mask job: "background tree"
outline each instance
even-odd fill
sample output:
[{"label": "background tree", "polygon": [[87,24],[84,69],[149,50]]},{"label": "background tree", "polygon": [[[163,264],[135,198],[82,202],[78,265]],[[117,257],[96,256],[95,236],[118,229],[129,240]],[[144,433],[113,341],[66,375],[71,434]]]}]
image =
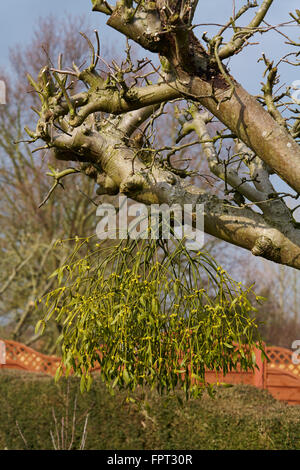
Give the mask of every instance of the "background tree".
[{"label": "background tree", "polygon": [[[35,308],[36,298],[42,296],[52,288],[55,280],[48,276],[62,264],[67,255],[65,246],[55,246],[56,240],[71,238],[77,235],[87,235],[94,230],[93,224],[96,207],[91,203],[94,187],[92,180],[78,178],[71,184],[66,180],[58,188],[55,199],[51,198],[46,206],[43,202],[52,185],[49,175],[62,168],[62,164],[54,160],[51,151],[41,153],[41,159],[37,161],[27,143],[15,141],[21,140],[24,124],[34,114],[30,107],[36,105],[38,98],[32,91],[26,78],[26,72],[36,74],[49,58],[58,54],[62,43],[65,58],[70,61],[84,61],[87,51],[86,44],[82,41],[77,48],[72,47],[80,30],[85,31],[88,27],[84,18],[67,18],[60,22],[53,16],[38,22],[31,44],[11,49],[11,64],[15,74],[5,80],[9,87],[9,104],[0,110],[0,177],[2,194],[0,215],[1,225],[0,249],[1,253],[0,268],[0,312],[2,320],[2,337],[8,337],[51,353],[55,351],[55,341],[60,332],[55,324],[50,325],[42,340],[34,332],[34,326],[42,311]],[[67,190],[72,188],[72,197],[65,197]]]},{"label": "background tree", "polygon": [[246,285],[253,285],[256,293],[265,298],[265,301],[259,306],[255,315],[259,325],[259,330],[264,342],[268,345],[275,345],[290,349],[293,343],[299,336],[300,331],[299,312],[299,303],[298,299],[299,293],[299,280],[298,271],[294,270],[282,265],[274,266],[275,270],[266,260],[261,265],[249,264],[245,270],[245,281]]}]

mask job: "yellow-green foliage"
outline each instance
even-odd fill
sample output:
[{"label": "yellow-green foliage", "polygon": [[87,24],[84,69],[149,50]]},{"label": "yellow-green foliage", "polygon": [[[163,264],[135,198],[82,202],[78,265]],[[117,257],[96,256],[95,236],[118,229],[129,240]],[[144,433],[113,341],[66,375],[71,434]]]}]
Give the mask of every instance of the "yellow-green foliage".
[{"label": "yellow-green foliage", "polygon": [[[252,349],[257,333],[257,327],[253,318],[254,309],[249,299],[250,290],[233,281],[223,269],[205,252],[189,252],[180,241],[144,240],[137,241],[128,239],[109,246],[103,242],[89,251],[89,240],[77,240],[74,252],[70,258],[69,263],[54,273],[57,277],[59,286],[45,297],[47,312],[44,319],[38,321],[37,330],[43,328],[52,316],[62,325],[63,331],[60,337],[63,361],[68,374],[72,367],[81,378],[81,389],[89,389],[92,380],[89,370],[99,361],[101,369],[101,376],[110,389],[124,388],[132,392],[138,386],[149,385],[156,388],[160,393],[169,392],[179,387],[184,389],[187,397],[199,395],[207,385],[205,381],[205,367],[226,373],[239,365],[245,370],[256,366]],[[74,262],[74,254],[86,249],[86,254]],[[62,373],[62,368],[57,371],[57,379]],[[250,348],[244,349],[242,344],[248,344]],[[236,350],[234,343],[239,345]]]}]

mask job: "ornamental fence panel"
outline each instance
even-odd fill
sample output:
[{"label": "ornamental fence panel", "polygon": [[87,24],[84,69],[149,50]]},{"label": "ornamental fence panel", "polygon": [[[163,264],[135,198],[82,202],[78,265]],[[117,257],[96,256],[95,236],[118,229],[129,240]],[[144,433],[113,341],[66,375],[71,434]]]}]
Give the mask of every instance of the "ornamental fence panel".
[{"label": "ornamental fence panel", "polygon": [[[288,349],[275,346],[266,346],[265,350],[269,360],[262,360],[260,349],[255,349],[256,363],[258,367],[251,371],[236,370],[228,372],[225,376],[212,370],[206,370],[206,381],[210,383],[244,384],[251,385],[267,390],[274,398],[291,404],[300,405],[300,364],[294,364],[292,360],[293,351]],[[16,369],[46,374],[54,376],[57,368],[61,364],[61,359],[56,356],[49,356],[41,353],[23,344],[10,340],[0,340],[0,369]],[[99,366],[95,366],[92,371],[96,372],[100,370]]]}]

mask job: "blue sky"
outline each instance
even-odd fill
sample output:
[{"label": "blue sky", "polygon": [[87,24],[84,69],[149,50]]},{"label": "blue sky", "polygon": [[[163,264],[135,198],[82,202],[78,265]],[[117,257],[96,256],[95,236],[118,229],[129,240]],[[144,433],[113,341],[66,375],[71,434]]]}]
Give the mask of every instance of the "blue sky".
[{"label": "blue sky", "polygon": [[[9,59],[9,49],[21,43],[22,45],[29,43],[36,25],[37,21],[40,17],[45,17],[50,14],[55,15],[59,20],[63,19],[65,15],[71,12],[75,15],[86,15],[89,19],[91,25],[91,29],[97,29],[106,34],[109,29],[106,25],[104,15],[98,13],[92,12],[91,0],[52,0],[48,2],[39,0],[11,0],[7,1],[1,0],[0,5],[0,68],[7,66]],[[110,37],[115,34],[109,31]]]},{"label": "blue sky", "polygon": [[[38,0],[11,0],[7,1],[1,0],[0,11],[0,69],[7,68],[9,61],[9,48],[22,44],[29,43],[38,18],[53,14],[60,19],[70,12],[74,14],[87,15],[92,29],[98,29],[102,42],[118,44],[122,47],[124,43],[120,35],[105,24],[107,18],[100,13],[91,12],[91,0],[53,0],[49,2]],[[263,51],[270,57],[278,58],[289,49],[284,44],[284,39],[274,31],[262,36],[257,36],[257,40],[261,41],[261,45],[254,45],[249,47],[242,53],[231,61],[230,66],[232,74],[251,92],[258,93],[263,64],[257,64],[257,60]],[[202,0],[199,4],[194,23],[223,23],[232,13],[233,0],[212,0],[206,1]],[[268,21],[274,25],[290,19],[288,12],[299,8],[299,0],[275,0],[268,17]],[[294,80],[300,79],[300,72],[290,67],[282,67],[282,80],[290,85]],[[202,26],[194,30],[200,37],[204,31],[212,32],[216,29],[211,26]],[[300,34],[295,27],[286,27],[283,31],[296,37]],[[245,0],[235,0],[236,10],[245,3]],[[248,17],[252,15],[254,10],[250,10]]]}]

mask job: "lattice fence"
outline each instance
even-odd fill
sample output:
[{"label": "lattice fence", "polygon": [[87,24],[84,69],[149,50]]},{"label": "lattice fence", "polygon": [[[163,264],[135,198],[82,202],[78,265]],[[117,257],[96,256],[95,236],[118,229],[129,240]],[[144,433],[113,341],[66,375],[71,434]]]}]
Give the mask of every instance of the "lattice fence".
[{"label": "lattice fence", "polygon": [[292,361],[292,357],[293,351],[284,348],[272,346],[266,348],[266,352],[270,360],[270,361],[266,366],[267,371],[265,388],[277,399],[285,401],[291,404],[300,404],[300,364],[294,364]]},{"label": "lattice fence", "polygon": [[292,354],[293,352],[287,349],[279,347],[272,347],[266,348],[267,354],[271,361],[269,365],[270,368],[273,369],[277,368],[281,370],[285,370],[290,372],[296,376],[300,376],[300,364],[292,364]]},{"label": "lattice fence", "polygon": [[[261,360],[260,350],[255,350],[257,366],[260,367],[253,372],[237,371],[230,372],[225,377],[221,374],[217,375],[212,371],[207,371],[206,380],[211,383],[222,382],[235,384],[240,383],[254,385],[260,388],[266,389],[277,399],[285,401],[290,404],[296,404],[300,405],[300,364],[293,364],[292,359],[292,351],[284,348],[272,346],[265,349],[270,361]],[[48,374],[54,376],[57,368],[62,360],[58,357],[44,355],[20,343],[14,341],[4,340],[0,340],[0,368],[12,368]],[[96,366],[95,370],[100,370]]]},{"label": "lattice fence", "polygon": [[33,372],[40,372],[54,376],[57,368],[62,360],[58,357],[45,355],[34,350],[20,343],[13,341],[6,340],[4,341],[0,341],[0,368],[13,368],[25,370]]}]

